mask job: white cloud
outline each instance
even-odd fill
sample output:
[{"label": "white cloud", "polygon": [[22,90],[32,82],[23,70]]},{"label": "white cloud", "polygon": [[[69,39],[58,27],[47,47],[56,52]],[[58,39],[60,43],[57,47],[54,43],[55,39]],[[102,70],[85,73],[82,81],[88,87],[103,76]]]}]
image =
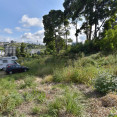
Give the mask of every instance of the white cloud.
[{"label": "white cloud", "polygon": [[36,43],[37,41],[42,44],[43,42],[44,34],[44,30],[42,30],[44,29],[40,30],[34,33],[23,33],[25,34],[21,36],[21,38],[25,43],[25,41],[30,42]]},{"label": "white cloud", "polygon": [[23,32],[26,31],[24,32],[29,31],[31,30],[29,29],[19,27],[15,27],[15,30],[19,32]]},{"label": "white cloud", "polygon": [[12,34],[13,33],[11,29],[7,28],[5,28],[4,31],[5,32],[9,34]]},{"label": "white cloud", "polygon": [[9,37],[0,36],[0,41],[3,42],[10,42],[12,40],[16,40],[16,39]]},{"label": "white cloud", "polygon": [[39,45],[39,43],[42,44],[43,44],[44,32],[44,30],[40,30],[34,33],[23,33],[25,34],[20,37],[14,38],[10,37],[0,36],[1,43],[2,42],[11,42],[11,40],[13,40],[17,42],[24,42],[33,43],[37,44],[37,40]]},{"label": "white cloud", "polygon": [[34,17],[36,18],[31,18],[27,16],[29,15],[23,15],[21,21],[19,22],[23,24],[23,27],[30,27],[34,26],[39,27],[43,27],[42,19],[38,18]]}]

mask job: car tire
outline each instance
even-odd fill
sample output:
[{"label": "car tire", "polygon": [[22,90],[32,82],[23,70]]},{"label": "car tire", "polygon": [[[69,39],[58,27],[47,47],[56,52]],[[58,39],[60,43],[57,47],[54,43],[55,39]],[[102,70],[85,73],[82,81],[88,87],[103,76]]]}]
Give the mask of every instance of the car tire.
[{"label": "car tire", "polygon": [[28,69],[24,69],[24,72],[28,71],[26,70]]},{"label": "car tire", "polygon": [[11,72],[10,70],[9,74],[13,74],[12,70]]}]

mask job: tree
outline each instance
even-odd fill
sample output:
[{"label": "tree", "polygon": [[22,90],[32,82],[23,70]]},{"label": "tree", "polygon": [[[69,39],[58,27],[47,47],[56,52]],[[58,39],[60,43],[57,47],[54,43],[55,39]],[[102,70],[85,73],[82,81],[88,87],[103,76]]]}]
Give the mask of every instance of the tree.
[{"label": "tree", "polygon": [[51,10],[48,15],[43,16],[43,22],[45,31],[44,44],[45,42],[47,47],[48,45],[48,48],[50,44],[54,46],[52,47],[51,45],[51,47],[54,51],[55,47],[57,52],[58,44],[57,33],[59,33],[61,25],[62,25],[64,18],[64,13],[60,10]]},{"label": "tree", "polygon": [[[85,20],[83,24],[83,25],[86,24],[80,29],[84,30],[88,40],[91,40],[92,30],[92,26],[95,26],[94,35],[93,39],[94,38],[97,38],[98,35],[97,35],[99,31],[100,31],[102,27],[105,23],[106,20],[111,16],[116,13],[117,9],[116,4],[117,6],[117,1],[113,0],[65,0],[64,4],[63,5],[65,9],[65,14],[68,18],[72,18],[74,20],[78,18],[83,17],[85,18]],[[99,22],[103,22],[102,23],[99,27]]]},{"label": "tree", "polygon": [[68,37],[67,36],[71,33],[69,32],[70,26],[69,28],[69,23],[68,18],[67,20],[64,16],[64,37],[66,40],[66,48],[67,50],[68,41]]},{"label": "tree", "polygon": [[20,57],[20,50],[17,46],[16,51],[16,56],[19,57]]},{"label": "tree", "polygon": [[25,49],[26,45],[23,43],[21,43],[20,52],[21,56],[24,57],[26,56]]}]

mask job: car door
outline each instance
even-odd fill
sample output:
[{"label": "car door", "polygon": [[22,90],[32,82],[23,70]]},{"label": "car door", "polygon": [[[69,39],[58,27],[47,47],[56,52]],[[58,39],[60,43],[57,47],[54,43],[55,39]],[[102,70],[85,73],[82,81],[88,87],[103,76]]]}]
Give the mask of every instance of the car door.
[{"label": "car door", "polygon": [[21,67],[19,65],[15,65],[16,67],[16,72],[21,72]]},{"label": "car door", "polygon": [[16,65],[14,65],[12,66],[12,70],[15,74],[17,72],[17,68]]}]

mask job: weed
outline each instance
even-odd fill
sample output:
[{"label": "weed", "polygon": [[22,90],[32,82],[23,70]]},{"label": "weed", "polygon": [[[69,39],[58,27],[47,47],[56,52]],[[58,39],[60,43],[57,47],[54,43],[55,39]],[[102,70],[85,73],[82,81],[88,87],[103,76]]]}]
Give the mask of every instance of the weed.
[{"label": "weed", "polygon": [[35,114],[39,114],[41,110],[42,109],[38,106],[36,106],[32,108],[32,113]]},{"label": "weed", "polygon": [[34,77],[30,76],[28,76],[24,79],[24,83],[20,85],[21,90],[22,89],[30,87],[33,87],[37,85],[34,83]]},{"label": "weed", "polygon": [[117,89],[116,90],[117,82],[117,77],[112,75],[111,73],[107,72],[99,72],[99,73],[95,82],[95,86],[96,90],[102,93],[108,93],[106,92],[116,91]]}]

